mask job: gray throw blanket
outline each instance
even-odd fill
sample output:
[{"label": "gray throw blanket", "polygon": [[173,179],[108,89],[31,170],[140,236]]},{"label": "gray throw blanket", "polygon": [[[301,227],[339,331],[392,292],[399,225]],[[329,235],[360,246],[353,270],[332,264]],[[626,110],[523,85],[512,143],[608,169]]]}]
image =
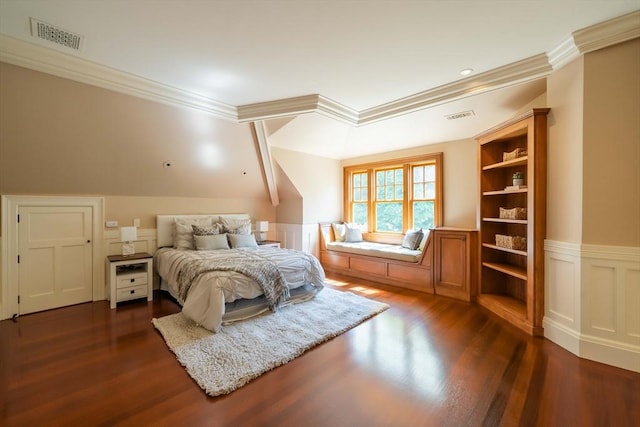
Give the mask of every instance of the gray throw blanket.
[{"label": "gray throw blanket", "polygon": [[234,250],[224,251],[224,256],[211,258],[211,251],[207,254],[193,253],[191,262],[179,272],[177,279],[180,297],[184,302],[192,283],[200,274],[212,271],[234,271],[246,275],[255,281],[262,289],[272,311],[277,311],[278,307],[288,299],[290,295],[283,275],[275,263],[252,251]]}]

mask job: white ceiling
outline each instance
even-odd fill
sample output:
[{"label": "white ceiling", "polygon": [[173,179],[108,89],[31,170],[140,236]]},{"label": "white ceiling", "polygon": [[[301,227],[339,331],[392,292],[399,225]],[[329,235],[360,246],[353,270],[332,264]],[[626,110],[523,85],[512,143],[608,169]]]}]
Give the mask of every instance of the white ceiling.
[{"label": "white ceiling", "polygon": [[[178,0],[79,1],[73,0],[0,0],[0,33],[15,39],[46,47],[103,68],[103,72],[120,71],[167,91],[172,91],[229,112],[228,118],[244,121],[302,114],[295,119],[276,122],[269,144],[333,158],[343,158],[469,137],[505,119],[546,90],[541,79],[556,65],[549,59],[565,45],[575,31],[640,9],[640,0],[496,0],[422,1],[276,0],[212,1]],[[29,16],[85,37],[83,50],[74,53],[30,37]],[[287,99],[316,94],[339,108],[336,115],[317,103],[303,108]],[[267,108],[267,113],[238,117],[237,111],[252,104],[275,101],[282,104],[280,110]],[[446,120],[443,115],[473,109],[475,116],[458,120]],[[528,59],[523,73],[513,73],[503,67]],[[473,68],[474,73],[464,80],[460,73],[463,68]],[[375,120],[363,120],[378,110],[383,111]]]}]

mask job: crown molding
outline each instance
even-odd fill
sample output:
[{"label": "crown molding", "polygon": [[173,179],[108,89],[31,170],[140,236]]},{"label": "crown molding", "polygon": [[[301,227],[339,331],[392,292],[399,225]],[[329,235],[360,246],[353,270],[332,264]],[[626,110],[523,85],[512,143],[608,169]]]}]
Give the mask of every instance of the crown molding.
[{"label": "crown molding", "polygon": [[244,122],[277,118],[308,113],[318,113],[342,122],[352,125],[358,125],[358,113],[357,111],[330,99],[317,94],[316,94],[259,103],[249,104],[238,107],[238,122]]},{"label": "crown molding", "polygon": [[580,56],[580,52],[576,45],[575,45],[573,37],[570,37],[561,43],[547,54],[549,61],[554,70],[560,68],[566,64],[576,59]]},{"label": "crown molding", "polygon": [[552,71],[547,58],[543,53],[535,56],[516,62],[464,79],[385,104],[361,112],[359,121],[360,125],[409,113],[466,97],[544,77]]},{"label": "crown molding", "polygon": [[104,66],[76,56],[0,34],[0,61],[57,76],[130,95],[166,104],[190,108],[210,113],[228,120],[237,120],[236,108],[218,101],[196,94]]},{"label": "crown molding", "polygon": [[583,54],[629,40],[640,37],[640,10],[576,31],[566,40],[545,54],[541,54],[470,77],[367,109],[360,112],[321,95],[315,94],[244,105],[237,107],[220,102],[213,99],[100,65],[77,56],[0,34],[0,61],[161,103],[199,110],[230,121],[247,122],[311,113],[318,113],[350,125],[359,126],[398,116],[481,93],[545,77],[551,72]]},{"label": "crown molding", "polygon": [[610,46],[640,37],[640,11],[637,11],[576,31],[572,35],[575,44],[579,52],[583,54]]}]

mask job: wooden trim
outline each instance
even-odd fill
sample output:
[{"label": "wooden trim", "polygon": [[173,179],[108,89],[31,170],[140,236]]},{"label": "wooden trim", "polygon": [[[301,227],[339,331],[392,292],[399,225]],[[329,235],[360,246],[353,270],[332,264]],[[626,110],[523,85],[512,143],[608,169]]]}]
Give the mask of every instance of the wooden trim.
[{"label": "wooden trim", "polygon": [[[442,151],[425,155],[411,156],[377,162],[371,162],[362,164],[346,166],[343,169],[343,217],[346,222],[354,222],[351,209],[352,197],[352,186],[351,177],[353,173],[366,172],[369,178],[368,187],[368,223],[371,231],[376,221],[374,205],[375,195],[375,181],[374,170],[390,168],[399,166],[403,167],[405,196],[402,201],[403,209],[403,221],[404,233],[410,226],[412,217],[409,200],[411,199],[412,190],[408,184],[410,180],[409,174],[413,165],[433,162],[436,167],[436,200],[434,210],[434,227],[440,227],[443,223],[444,213],[443,156]],[[385,232],[376,232],[382,234],[398,237],[403,235],[403,233]]]}]

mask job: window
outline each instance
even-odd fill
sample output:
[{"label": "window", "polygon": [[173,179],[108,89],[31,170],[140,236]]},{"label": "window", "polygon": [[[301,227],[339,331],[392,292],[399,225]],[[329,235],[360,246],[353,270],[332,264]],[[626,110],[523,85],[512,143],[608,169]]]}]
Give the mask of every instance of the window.
[{"label": "window", "polygon": [[375,233],[402,234],[408,230],[420,228],[427,229],[442,225],[442,154],[414,157],[361,165],[344,167],[345,179],[345,220],[362,226],[364,230]]}]

